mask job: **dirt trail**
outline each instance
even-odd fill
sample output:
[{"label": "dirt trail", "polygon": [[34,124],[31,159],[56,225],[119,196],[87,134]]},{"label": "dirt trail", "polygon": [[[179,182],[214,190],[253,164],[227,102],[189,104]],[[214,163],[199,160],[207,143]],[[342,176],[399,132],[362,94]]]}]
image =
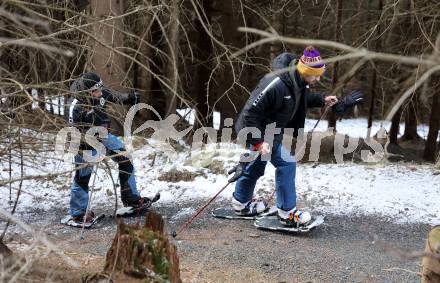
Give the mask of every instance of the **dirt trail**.
[{"label": "dirt trail", "polygon": [[[420,259],[404,260],[384,251],[374,237],[391,245],[410,250],[422,250],[424,246],[424,239],[431,226],[423,224],[403,225],[394,224],[371,217],[347,217],[327,215],[326,224],[308,234],[292,235],[256,230],[250,221],[231,221],[212,218],[208,213],[193,224],[188,231],[175,241],[181,263],[181,275],[184,282],[419,282]],[[56,278],[65,281],[76,282],[84,273],[102,270],[106,252],[114,235],[116,226],[113,219],[108,217],[92,229],[86,231],[84,240],[79,241],[79,230],[58,224],[63,212],[58,210],[50,219],[43,219],[41,214],[35,213],[28,214],[25,220],[40,228],[68,255],[77,260],[82,266],[78,269],[72,269],[53,254],[40,261],[39,267],[45,269],[44,274],[48,274],[50,270],[56,270]],[[179,207],[158,207],[154,209],[166,216],[170,232],[190,216],[186,214],[178,218],[172,217],[184,208],[197,207],[200,203],[189,203]],[[22,246],[18,242],[21,232],[13,226],[11,231],[19,234],[9,233],[9,237],[15,239],[7,244],[17,253]],[[125,219],[133,224],[140,219]]]}]

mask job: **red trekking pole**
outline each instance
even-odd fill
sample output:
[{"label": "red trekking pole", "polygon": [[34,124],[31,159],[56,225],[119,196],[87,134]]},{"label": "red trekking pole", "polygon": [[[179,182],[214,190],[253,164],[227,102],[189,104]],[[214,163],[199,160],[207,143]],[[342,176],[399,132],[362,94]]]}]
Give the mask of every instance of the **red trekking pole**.
[{"label": "red trekking pole", "polygon": [[[238,165],[237,165],[228,172],[228,174],[231,174],[235,172],[234,176],[233,176],[229,179],[227,184],[220,189],[210,200],[196,211],[191,218],[182,225],[177,231],[177,233],[175,229],[171,234],[173,238],[175,238],[187,228],[198,216],[204,212],[209,205],[217,198],[219,194],[221,194],[228,185],[234,182],[242,176],[247,165],[249,164],[251,156],[249,153],[246,153],[240,158],[241,160]],[[254,159],[259,156],[258,155],[254,158]]]}]

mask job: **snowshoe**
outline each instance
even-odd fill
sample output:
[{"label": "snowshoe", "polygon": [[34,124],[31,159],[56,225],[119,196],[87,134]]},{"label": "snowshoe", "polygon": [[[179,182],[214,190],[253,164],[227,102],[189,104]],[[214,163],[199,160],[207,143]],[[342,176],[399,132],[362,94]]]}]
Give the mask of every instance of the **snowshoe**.
[{"label": "snowshoe", "polygon": [[249,220],[253,220],[259,217],[267,216],[272,215],[276,215],[278,209],[274,206],[269,208],[264,212],[256,215],[241,215],[237,214],[235,210],[233,208],[227,207],[219,208],[215,209],[211,212],[212,216],[217,217],[215,218],[230,219],[235,220],[240,219]]},{"label": "snowshoe", "polygon": [[138,200],[136,202],[128,203],[124,203],[124,207],[121,208],[116,211],[116,215],[117,217],[121,217],[135,215],[139,215],[145,212],[150,208],[153,203],[158,201],[160,198],[160,193],[158,193],[151,199],[147,197],[142,197]]},{"label": "snowshoe", "polygon": [[79,216],[74,216],[68,215],[62,219],[61,220],[61,224],[62,224],[73,227],[82,228],[82,227],[86,228],[90,228],[98,222],[105,217],[105,214],[101,214],[97,216],[92,212],[90,211],[87,215],[87,216],[83,215]]},{"label": "snowshoe", "polygon": [[303,224],[299,224],[299,226],[296,222],[294,226],[289,226],[285,225],[280,221],[279,216],[275,215],[276,216],[264,216],[255,220],[254,225],[255,226],[260,229],[267,230],[277,231],[289,233],[301,233],[308,232],[311,230],[324,223],[324,218],[326,217],[320,215],[312,218],[308,222]]}]

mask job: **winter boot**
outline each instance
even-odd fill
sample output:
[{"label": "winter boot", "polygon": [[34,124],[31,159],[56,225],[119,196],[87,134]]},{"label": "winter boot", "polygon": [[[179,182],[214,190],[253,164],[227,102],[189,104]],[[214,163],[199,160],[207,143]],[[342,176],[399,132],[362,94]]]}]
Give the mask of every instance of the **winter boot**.
[{"label": "winter boot", "polygon": [[268,207],[266,203],[260,199],[254,199],[245,203],[242,203],[237,200],[233,196],[232,201],[232,206],[234,210],[237,215],[246,216],[254,216],[260,214],[264,212],[268,209]]},{"label": "winter boot", "polygon": [[150,198],[146,197],[139,197],[138,199],[134,201],[134,200],[123,201],[123,205],[126,207],[131,207],[135,209],[140,209],[147,208],[151,206],[152,201]]},{"label": "winter boot", "polygon": [[137,213],[145,212],[146,211],[151,207],[152,203],[157,202],[160,198],[160,193],[156,193],[155,197],[150,198],[146,197],[128,198],[122,198],[122,200],[124,207],[120,208],[116,211],[116,216],[121,216],[128,215],[132,214],[136,212]]},{"label": "winter boot", "polygon": [[312,219],[310,212],[298,210],[295,208],[289,211],[285,211],[280,209],[278,209],[278,217],[281,224],[288,227],[293,227],[306,226]]},{"label": "winter boot", "polygon": [[87,215],[84,214],[82,215],[72,217],[72,221],[76,224],[82,225],[84,222],[87,226],[87,224],[91,224],[93,222],[95,215],[93,211],[88,211]]}]

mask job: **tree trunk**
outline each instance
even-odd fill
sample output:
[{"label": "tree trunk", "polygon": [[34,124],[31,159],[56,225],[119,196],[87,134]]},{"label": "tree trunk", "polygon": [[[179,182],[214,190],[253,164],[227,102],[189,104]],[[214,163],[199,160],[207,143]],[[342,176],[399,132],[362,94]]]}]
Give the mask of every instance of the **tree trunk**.
[{"label": "tree trunk", "polygon": [[429,131],[427,139],[425,143],[424,160],[435,162],[437,154],[437,140],[440,128],[440,111],[438,111],[440,104],[440,95],[438,91],[434,94],[432,105],[429,126]]},{"label": "tree trunk", "polygon": [[[152,12],[139,14],[131,24],[132,29],[134,34],[138,35],[143,40],[133,44],[133,48],[139,51],[139,54],[134,54],[135,58],[145,66],[151,69],[150,60],[148,59],[153,57],[153,48],[146,43],[151,39],[153,21]],[[133,87],[141,92],[140,102],[152,105],[152,80],[153,82],[152,74],[147,70],[136,62],[133,62]],[[148,110],[144,109],[139,111],[134,120],[132,125],[139,125],[150,119],[158,119],[158,117],[152,117],[152,112]],[[138,55],[142,53],[142,56]]]},{"label": "tree trunk", "polygon": [[[425,256],[422,261],[422,278],[421,283],[440,283],[440,260],[432,257]],[[431,253],[440,256],[440,226],[437,226],[432,229],[428,235],[428,237],[425,250],[427,253]]]},{"label": "tree trunk", "polygon": [[[171,0],[170,7],[168,39],[169,39],[168,46],[168,51],[169,61],[167,65],[167,77],[169,81],[170,86],[176,94],[178,90],[178,60],[179,32],[179,4],[180,0]],[[166,90],[169,95],[167,98],[167,109],[166,116],[176,112],[176,107],[177,97],[172,91]]]},{"label": "tree trunk", "polygon": [[[97,73],[101,78],[105,86],[112,90],[120,91],[123,89],[122,84],[125,77],[125,62],[123,57],[112,50],[103,46],[99,41],[114,48],[119,48],[124,45],[123,34],[111,26],[107,26],[96,22],[93,26],[93,36],[98,40],[93,40],[91,45],[89,70]],[[100,19],[112,16],[117,16],[123,14],[124,8],[124,1],[114,0],[103,1],[97,0],[91,0],[90,3],[92,14],[95,18]],[[110,117],[112,117],[112,128],[117,132],[122,132],[122,126],[125,115],[124,106],[115,105],[109,108]],[[122,19],[117,19],[110,21],[106,22],[118,28],[123,29]]]},{"label": "tree trunk", "polygon": [[[206,26],[207,24],[204,18],[196,20],[196,30],[199,36],[197,47],[196,46],[197,59],[200,63],[198,70],[198,82],[199,84],[197,92],[197,99],[196,97],[197,104],[196,108],[197,112],[196,117],[200,120],[194,123],[198,125],[194,128],[205,126],[212,126],[212,116],[209,115],[209,102],[213,99],[208,96],[212,95],[209,91],[208,83],[212,72],[211,65],[211,56],[213,51],[211,39],[202,25],[202,20]],[[210,0],[202,0],[201,2],[202,8],[207,17],[210,18],[211,8],[212,4]]]},{"label": "tree trunk", "polygon": [[[369,111],[368,115],[367,138],[370,138],[373,119],[374,111],[374,107],[376,96],[377,73],[377,71],[378,67],[379,69],[379,63],[376,63],[372,71],[373,73],[372,77],[371,90],[371,97]],[[381,32],[381,26],[379,21],[378,23],[376,34],[377,38],[375,40],[375,49],[376,51],[380,51],[381,42],[380,38]],[[379,0],[378,7],[378,16],[379,20],[382,12],[383,6],[383,1]]]},{"label": "tree trunk", "polygon": [[[274,12],[271,16],[271,24],[276,33],[279,34],[283,35],[282,31],[284,24],[284,12],[285,11],[281,10],[283,5],[284,5],[284,1],[275,1],[274,0],[272,9]],[[272,62],[275,58],[275,57],[281,53],[283,49],[283,45],[282,42],[276,41],[275,41],[271,43],[270,48],[270,61]]]},{"label": "tree trunk", "polygon": [[[104,47],[94,40],[92,47],[91,56],[91,68],[98,73],[106,86],[112,89],[118,90],[122,90],[121,82],[123,81],[125,73],[124,67],[125,65],[124,58],[116,53],[112,50]],[[92,14],[95,18],[100,19],[112,16],[117,16],[123,14],[124,8],[124,1],[114,0],[103,1],[95,0],[91,0],[90,3],[92,11]],[[123,35],[122,33],[110,26],[95,23],[93,26],[93,35],[100,41],[115,48],[124,46]],[[121,29],[124,29],[121,18],[106,22]]]},{"label": "tree trunk", "polygon": [[[334,33],[335,33],[335,42],[340,42],[342,30],[341,24],[342,12],[342,0],[337,0],[336,9],[337,13],[336,18]],[[334,64],[332,80],[332,89],[336,88],[338,81],[338,69],[339,65],[337,61]],[[333,130],[336,131],[336,116],[333,111],[330,111],[330,114],[328,120],[328,128],[333,127]]]},{"label": "tree trunk", "polygon": [[357,44],[356,40],[357,41],[361,37],[362,17],[363,5],[362,5],[364,1],[360,0],[356,0],[354,5],[356,6],[356,13],[352,18],[351,37],[352,46],[356,46]]},{"label": "tree trunk", "polygon": [[[387,28],[389,30],[387,38],[383,41],[385,42],[384,46],[387,46],[387,52],[392,52],[397,49],[398,49],[402,39],[402,26],[406,29],[408,24],[407,20],[405,16],[399,16],[407,12],[411,8],[410,4],[411,0],[399,0],[401,1],[388,0],[385,6],[393,5],[394,9],[393,8],[394,15],[392,15],[392,20]],[[389,51],[388,50],[389,47]]]},{"label": "tree trunk", "polygon": [[[397,84],[399,88],[395,91],[399,91],[399,95],[396,96],[390,104],[390,105],[394,106],[397,102],[401,95],[416,82],[418,77],[418,73],[423,71],[417,69],[405,79],[401,78]],[[392,122],[390,130],[390,143],[397,144],[397,138],[400,120],[401,117],[404,110],[403,109],[404,106],[401,106],[392,119]],[[408,124],[411,129],[408,130],[409,132],[416,133],[417,129],[417,123],[418,122],[415,121],[408,123]],[[409,119],[416,119],[415,114],[411,117],[413,118],[409,117]],[[405,119],[408,119],[406,116]],[[413,109],[409,110],[410,111]]]},{"label": "tree trunk", "polygon": [[107,253],[104,271],[87,277],[85,282],[101,282],[102,279],[110,279],[114,282],[182,282],[180,278],[179,261],[176,251],[176,247],[171,243],[166,234],[164,221],[160,215],[153,212],[149,212],[146,217],[144,226],[124,224],[122,220],[118,221],[118,225],[117,232],[114,238],[111,246]]},{"label": "tree trunk", "polygon": [[389,136],[390,144],[394,144],[397,145],[398,136],[399,132],[400,124],[400,120],[402,112],[402,111],[400,108],[393,117],[391,123],[390,131],[389,132]]},{"label": "tree trunk", "polygon": [[[223,65],[216,78],[221,83],[216,86],[218,98],[213,106],[215,110],[220,112],[220,130],[224,127],[224,119],[229,118],[235,118],[237,114],[240,110],[235,103],[241,92],[234,88],[234,84],[238,81],[244,82],[247,73],[236,71],[244,67],[234,62],[224,62]],[[234,0],[224,0],[222,1],[217,1],[215,7],[220,16],[218,21],[221,26],[223,42],[225,45],[232,46],[239,48],[245,46],[245,38],[242,33],[237,31],[237,26],[243,26],[244,24],[241,19],[241,15],[237,12],[240,8],[240,3]],[[233,68],[236,68],[234,73]],[[219,136],[221,132],[219,130]]]},{"label": "tree trunk", "polygon": [[405,141],[407,140],[411,140],[413,141],[422,139],[421,138],[417,132],[417,123],[416,110],[415,103],[410,103],[407,108],[405,112],[405,128],[404,133],[401,139]]}]

